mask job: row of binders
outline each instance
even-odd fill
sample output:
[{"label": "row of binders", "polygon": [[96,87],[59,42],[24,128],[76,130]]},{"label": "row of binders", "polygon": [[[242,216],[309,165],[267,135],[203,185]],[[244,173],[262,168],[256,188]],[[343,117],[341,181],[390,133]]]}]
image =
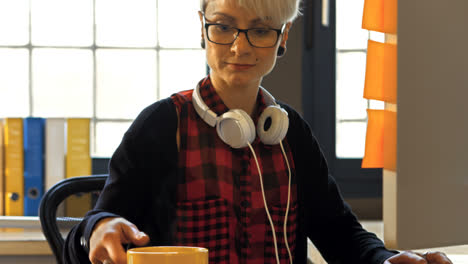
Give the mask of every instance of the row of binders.
[{"label": "row of binders", "polygon": [[[0,215],[13,216],[37,216],[41,199],[45,191],[64,178],[87,175],[91,175],[90,138],[90,118],[47,118],[29,117],[27,118],[6,118],[0,121]],[[71,196],[60,209],[59,215],[74,216],[83,216],[86,211],[90,209],[91,201],[91,195]]]}]

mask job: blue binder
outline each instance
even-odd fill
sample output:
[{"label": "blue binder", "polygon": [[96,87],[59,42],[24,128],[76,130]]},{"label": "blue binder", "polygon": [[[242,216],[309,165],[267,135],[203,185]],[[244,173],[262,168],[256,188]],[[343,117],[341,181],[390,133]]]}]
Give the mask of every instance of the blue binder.
[{"label": "blue binder", "polygon": [[41,118],[34,118],[30,117],[24,119],[24,177],[24,216],[37,216],[40,202],[43,195],[44,183],[44,139],[45,119]]}]

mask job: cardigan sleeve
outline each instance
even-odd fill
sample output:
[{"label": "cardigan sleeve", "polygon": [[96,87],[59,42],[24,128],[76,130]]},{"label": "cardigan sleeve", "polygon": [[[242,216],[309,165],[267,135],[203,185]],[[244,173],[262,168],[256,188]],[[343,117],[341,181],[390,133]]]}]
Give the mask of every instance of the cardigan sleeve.
[{"label": "cardigan sleeve", "polygon": [[112,156],[109,166],[109,176],[93,210],[87,213],[83,220],[69,232],[63,248],[63,263],[89,263],[88,252],[89,239],[96,223],[100,220],[107,217],[122,217],[133,223],[141,230],[149,234],[152,240],[154,235],[159,237],[156,239],[164,240],[165,233],[152,226],[157,225],[156,214],[163,211],[163,207],[155,205],[171,204],[154,197],[170,197],[164,192],[165,180],[169,177],[163,177],[173,166],[177,159],[176,152],[177,148],[176,141],[177,118],[173,101],[169,98],[157,102],[142,111],[132,124],[124,136],[121,143]]},{"label": "cardigan sleeve", "polygon": [[305,209],[302,215],[303,229],[328,263],[362,263],[381,264],[386,259],[396,254],[398,252],[387,250],[382,242],[376,235],[365,230],[361,225],[349,206],[343,199],[335,180],[329,173],[328,165],[316,139],[313,135],[309,126],[292,108],[283,104],[289,115],[290,121],[290,126],[287,139],[291,146],[296,167],[297,181],[299,185],[298,196],[302,205]]}]

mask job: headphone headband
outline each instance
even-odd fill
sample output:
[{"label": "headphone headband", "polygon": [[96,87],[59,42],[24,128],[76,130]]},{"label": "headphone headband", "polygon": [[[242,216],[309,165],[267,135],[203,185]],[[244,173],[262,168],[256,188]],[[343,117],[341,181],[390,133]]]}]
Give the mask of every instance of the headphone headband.
[{"label": "headphone headband", "polygon": [[275,106],[277,105],[276,100],[266,89],[261,86],[259,88],[261,89],[264,96],[265,97],[263,97],[267,106]]},{"label": "headphone headband", "polygon": [[194,102],[193,104],[196,111],[201,118],[208,124],[212,127],[215,127],[218,117],[212,110],[210,110],[201,97],[200,90],[199,92],[200,85],[198,84],[192,94],[192,99],[193,97]]},{"label": "headphone headband", "polygon": [[[210,109],[209,108],[205,103],[201,96],[200,91],[200,85],[198,84],[195,89],[192,95],[193,100],[195,101],[193,105],[196,111],[201,118],[208,124],[212,127],[215,127],[217,122],[218,118],[217,114]],[[267,106],[277,106],[276,101],[274,97],[264,88],[261,85],[259,88],[261,89],[264,96],[264,99]]]},{"label": "headphone headband", "polygon": [[257,133],[263,144],[273,145],[277,144],[286,136],[289,124],[288,113],[278,105],[272,95],[262,87],[258,87],[263,91],[263,98],[267,106],[260,115],[256,127],[250,116],[244,111],[240,109],[231,109],[219,116],[214,111],[210,110],[202,98],[200,92],[200,85],[197,85],[192,95],[192,103],[198,115],[211,127],[216,127],[218,136],[227,144],[234,148],[241,148],[247,146],[248,143],[252,143]]}]

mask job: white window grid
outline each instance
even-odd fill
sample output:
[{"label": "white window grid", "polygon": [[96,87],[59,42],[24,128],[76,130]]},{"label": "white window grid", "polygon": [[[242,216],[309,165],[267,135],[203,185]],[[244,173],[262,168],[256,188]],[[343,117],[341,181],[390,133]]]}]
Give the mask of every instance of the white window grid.
[{"label": "white window grid", "polygon": [[[368,119],[367,115],[366,117],[362,118],[337,118],[337,122],[340,123],[350,123],[354,122],[367,123]],[[364,55],[367,55],[367,49],[336,49],[337,54],[354,53],[360,53]],[[367,106],[365,106],[369,109],[375,109],[382,108],[382,104],[374,100],[371,100],[367,99]],[[368,39],[372,39],[373,37],[369,31],[368,35]]]},{"label": "white window grid", "polygon": [[[28,62],[28,105],[29,107],[28,116],[34,116],[33,80],[32,71],[32,54],[34,49],[70,49],[91,50],[93,59],[93,81],[92,88],[93,98],[92,105],[93,109],[91,118],[91,125],[91,152],[94,153],[97,147],[97,132],[96,127],[98,123],[128,123],[133,121],[135,119],[127,118],[97,118],[97,66],[96,51],[99,50],[111,49],[126,50],[152,50],[156,52],[156,91],[156,100],[160,99],[161,86],[160,79],[160,51],[164,50],[169,51],[203,50],[200,48],[192,48],[186,47],[182,48],[168,47],[161,47],[159,44],[159,33],[156,29],[156,36],[157,42],[155,46],[126,47],[124,46],[105,46],[96,44],[96,0],[93,0],[93,43],[89,46],[80,46],[62,45],[58,46],[52,45],[42,45],[32,44],[32,27],[31,4],[28,5],[29,10],[28,15],[28,43],[24,45],[4,45],[0,44],[0,48],[19,49],[26,49],[28,52],[29,61]],[[158,19],[156,15],[155,24],[156,28],[158,28]],[[158,4],[159,0],[156,0],[156,10],[158,10]],[[208,66],[205,71],[208,73]]]},{"label": "white window grid", "polygon": [[[361,118],[341,118],[336,114],[336,133],[337,137],[335,150],[336,149],[337,157],[342,158],[362,158],[363,156],[365,138],[365,134],[359,135],[363,138],[358,139],[362,144],[358,147],[361,149],[355,149],[351,150],[343,151],[343,147],[338,144],[343,144],[351,146],[356,146],[356,144],[350,144],[344,140],[339,140],[339,133],[347,133],[344,131],[338,131],[340,124],[356,124],[367,125],[368,119],[367,115]],[[336,51],[337,57],[342,54],[350,53],[355,54],[361,54],[365,56],[367,55],[367,47],[365,48],[337,48]],[[384,103],[379,101],[366,99],[366,109],[384,109]],[[369,39],[384,42],[384,33],[372,32],[369,31],[367,35]],[[354,86],[359,85],[351,83],[350,86]],[[365,87],[359,87],[363,89]],[[338,100],[336,103],[339,104]]]}]

